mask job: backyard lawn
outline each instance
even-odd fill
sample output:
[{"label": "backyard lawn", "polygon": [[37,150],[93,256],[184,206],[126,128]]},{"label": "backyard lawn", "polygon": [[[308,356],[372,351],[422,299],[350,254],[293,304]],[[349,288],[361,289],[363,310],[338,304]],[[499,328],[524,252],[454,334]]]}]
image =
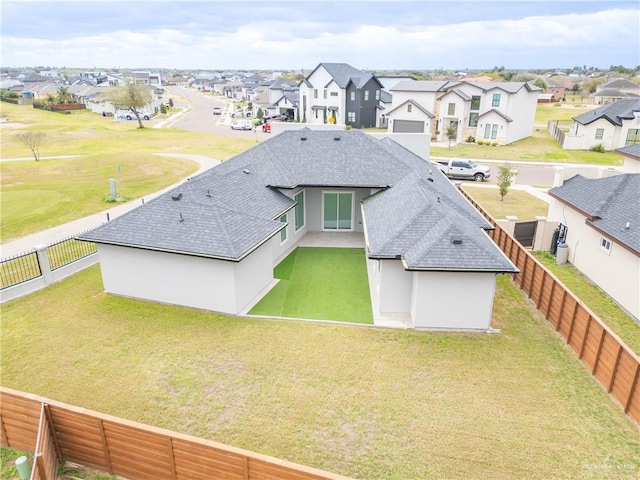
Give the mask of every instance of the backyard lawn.
[{"label": "backyard lawn", "polygon": [[372,324],[373,322],[364,250],[353,248],[320,248],[298,247],[274,269],[274,276],[281,281],[248,313],[254,315],[341,321],[347,322]]},{"label": "backyard lawn", "polygon": [[237,317],[105,295],[98,267],[93,267],[44,290],[2,306],[1,366],[3,385],[83,407],[228,444],[358,478],[370,480],[464,479],[637,479],[640,468],[640,432],[547,323],[504,275],[498,278],[493,324],[500,334],[470,334],[436,333]]}]

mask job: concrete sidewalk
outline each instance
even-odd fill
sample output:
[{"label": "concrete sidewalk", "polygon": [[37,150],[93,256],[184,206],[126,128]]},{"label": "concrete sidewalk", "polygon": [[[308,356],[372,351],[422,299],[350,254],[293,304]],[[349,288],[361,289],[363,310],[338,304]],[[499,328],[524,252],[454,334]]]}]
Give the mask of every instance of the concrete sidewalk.
[{"label": "concrete sidewalk", "polygon": [[[31,252],[36,245],[48,245],[79,234],[96,227],[106,222],[107,218],[114,219],[129,211],[189,180],[185,179],[162,190],[146,196],[89,216],[64,224],[13,240],[4,244],[0,245],[0,258],[5,259],[12,256]],[[182,154],[169,154],[159,153],[155,155],[178,158],[183,158],[197,162],[200,166],[199,170],[192,175],[192,177],[220,164],[220,160],[198,155]]]}]

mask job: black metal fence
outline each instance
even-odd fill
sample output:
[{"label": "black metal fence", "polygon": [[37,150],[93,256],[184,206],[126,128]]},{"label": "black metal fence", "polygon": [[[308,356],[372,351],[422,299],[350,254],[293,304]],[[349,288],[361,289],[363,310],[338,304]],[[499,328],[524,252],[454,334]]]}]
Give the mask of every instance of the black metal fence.
[{"label": "black metal fence", "polygon": [[76,235],[49,245],[46,249],[49,265],[41,265],[38,259],[38,255],[35,251],[33,252],[13,256],[0,261],[0,290],[37,278],[43,275],[43,268],[45,274],[70,264],[97,252],[97,247],[95,243],[77,241],[75,237],[87,232],[83,232]]},{"label": "black metal fence", "polygon": [[33,279],[41,276],[42,272],[35,252],[18,255],[0,261],[0,289],[4,289]]},{"label": "black metal fence", "polygon": [[47,253],[49,259],[51,270],[55,270],[87,256],[97,252],[97,247],[95,243],[78,241],[74,238],[82,234],[78,234],[73,237],[57,242],[48,246]]}]

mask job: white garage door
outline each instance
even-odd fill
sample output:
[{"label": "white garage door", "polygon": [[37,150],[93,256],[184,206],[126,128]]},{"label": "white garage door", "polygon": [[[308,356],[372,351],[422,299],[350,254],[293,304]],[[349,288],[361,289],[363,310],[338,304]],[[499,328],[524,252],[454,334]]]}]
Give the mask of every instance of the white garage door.
[{"label": "white garage door", "polygon": [[424,121],[397,120],[396,120],[393,123],[393,132],[402,133],[424,133]]}]

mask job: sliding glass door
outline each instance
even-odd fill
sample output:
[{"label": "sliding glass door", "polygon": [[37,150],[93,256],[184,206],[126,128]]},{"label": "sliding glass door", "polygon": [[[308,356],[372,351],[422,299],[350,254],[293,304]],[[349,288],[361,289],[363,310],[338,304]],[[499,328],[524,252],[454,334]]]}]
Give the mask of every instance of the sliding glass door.
[{"label": "sliding glass door", "polygon": [[323,192],[323,230],[344,230],[348,231],[353,230],[353,224],[352,220],[353,214],[353,192]]}]

